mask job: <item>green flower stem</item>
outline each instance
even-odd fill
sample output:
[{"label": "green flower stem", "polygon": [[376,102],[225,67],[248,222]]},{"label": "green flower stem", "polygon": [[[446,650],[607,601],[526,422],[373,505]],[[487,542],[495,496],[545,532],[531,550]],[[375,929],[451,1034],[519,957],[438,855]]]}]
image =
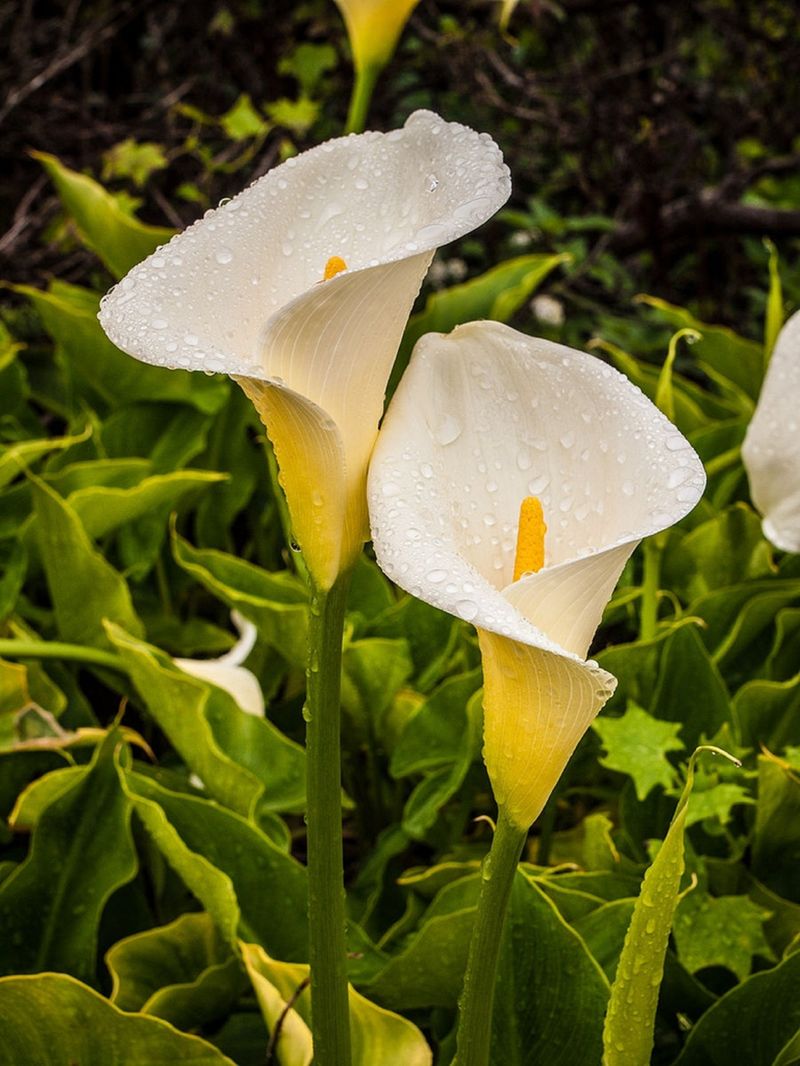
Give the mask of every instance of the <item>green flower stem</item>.
[{"label": "green flower stem", "polygon": [[480,896],[471,940],[463,989],[459,1004],[459,1023],[456,1061],[457,1066],[489,1066],[494,991],[504,923],[517,866],[528,832],[511,822],[501,807],[491,848],[483,863]]},{"label": "green flower stem", "polygon": [[643,570],[642,601],[640,617],[640,640],[647,641],[654,639],[656,632],[662,548],[657,537],[651,537],[643,542]]},{"label": "green flower stem", "polygon": [[341,575],[330,591],[312,590],[309,635],[309,658],[306,707],[304,711],[307,727],[307,829],[309,898],[309,946],[313,1033],[315,1066],[349,1066],[351,1060],[345,930],[345,901],[343,883],[340,731],[340,701],[343,634],[346,604],[351,574]]},{"label": "green flower stem", "polygon": [[372,64],[361,68],[357,70],[350,102],[345,133],[361,133],[365,128],[372,96],[379,75],[382,67]]},{"label": "green flower stem", "polygon": [[0,639],[0,658],[19,659],[56,659],[64,661],[73,661],[110,668],[121,673],[128,673],[126,668],[119,656],[103,650],[66,643],[16,639]]}]

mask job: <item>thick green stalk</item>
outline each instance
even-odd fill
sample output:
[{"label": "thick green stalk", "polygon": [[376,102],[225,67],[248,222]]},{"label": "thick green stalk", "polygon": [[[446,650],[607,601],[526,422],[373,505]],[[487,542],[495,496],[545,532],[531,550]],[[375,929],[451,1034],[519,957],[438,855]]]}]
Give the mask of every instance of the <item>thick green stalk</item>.
[{"label": "thick green stalk", "polygon": [[309,657],[306,707],[304,713],[307,725],[307,808],[309,948],[311,979],[312,1023],[315,1066],[349,1066],[351,1059],[346,955],[341,812],[340,700],[343,628],[350,577],[349,573],[341,576],[329,591],[312,589],[309,635]]},{"label": "thick green stalk", "polygon": [[0,639],[0,658],[19,659],[56,659],[64,661],[75,661],[109,668],[125,674],[127,670],[120,657],[110,652],[68,643],[18,639]]},{"label": "thick green stalk", "polygon": [[364,131],[371,101],[376,82],[381,70],[381,66],[373,65],[367,65],[357,70],[350,102],[345,133],[360,133]]},{"label": "thick green stalk", "polygon": [[512,823],[501,808],[491,848],[483,863],[480,896],[471,940],[463,989],[459,1004],[459,1023],[455,1066],[488,1066],[489,1062],[495,981],[507,908],[519,859],[528,832]]}]

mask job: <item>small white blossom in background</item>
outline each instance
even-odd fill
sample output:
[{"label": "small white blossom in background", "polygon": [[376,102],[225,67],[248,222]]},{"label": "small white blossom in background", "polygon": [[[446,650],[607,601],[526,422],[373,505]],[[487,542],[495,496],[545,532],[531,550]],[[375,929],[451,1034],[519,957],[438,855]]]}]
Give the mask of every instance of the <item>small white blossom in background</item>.
[{"label": "small white blossom in background", "polygon": [[564,304],[554,297],[547,294],[538,294],[531,300],[529,306],[531,311],[537,320],[547,325],[557,327],[563,325],[565,318]]},{"label": "small white blossom in background", "polygon": [[512,246],[512,247],[520,249],[529,247],[533,241],[533,235],[530,231],[520,230],[513,233],[508,241]]}]

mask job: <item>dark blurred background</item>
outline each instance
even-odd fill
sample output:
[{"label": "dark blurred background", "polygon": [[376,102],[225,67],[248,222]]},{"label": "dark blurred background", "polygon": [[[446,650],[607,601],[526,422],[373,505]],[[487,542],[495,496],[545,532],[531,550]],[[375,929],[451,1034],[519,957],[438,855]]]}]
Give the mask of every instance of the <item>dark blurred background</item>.
[{"label": "dark blurred background", "polygon": [[[512,170],[515,191],[507,210],[489,226],[441,254],[430,284],[449,284],[523,251],[569,251],[573,263],[548,281],[550,327],[566,314],[566,338],[575,342],[597,330],[624,340],[633,295],[643,290],[689,307],[702,318],[727,322],[744,333],[759,335],[767,282],[766,235],[779,247],[786,300],[795,306],[800,296],[797,248],[800,235],[800,35],[796,0],[520,0],[505,36],[497,29],[498,3],[485,0],[422,0],[374,97],[370,125],[388,129],[422,106],[489,132],[501,143]],[[146,221],[181,227],[288,155],[342,131],[351,83],[348,42],[334,0],[233,0],[227,3],[146,0],[51,3],[13,0],[0,4],[0,278],[42,285],[52,275],[105,288],[96,260],[71,237],[51,186],[29,150],[44,150],[100,179]]]}]

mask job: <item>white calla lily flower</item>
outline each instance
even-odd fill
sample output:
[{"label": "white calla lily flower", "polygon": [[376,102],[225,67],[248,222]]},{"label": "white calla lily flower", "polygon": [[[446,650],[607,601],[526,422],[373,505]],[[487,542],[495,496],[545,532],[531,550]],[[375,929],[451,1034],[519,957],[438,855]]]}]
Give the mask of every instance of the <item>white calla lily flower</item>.
[{"label": "white calla lily flower", "polygon": [[705,475],[699,459],[682,435],[632,383],[597,358],[493,323],[481,322],[422,338],[387,413],[369,471],[369,502],[374,546],[379,563],[396,585],[477,627],[484,666],[484,755],[497,801],[515,824],[526,828],[536,819],[581,736],[614,690],[616,680],[585,655],[623,567],[640,540],[676,522],[692,509],[704,491]]},{"label": "white calla lily flower", "polygon": [[762,527],[765,537],[780,550],[800,553],[800,310],[786,322],[778,336],[769,364],[755,412],[748,428],[742,448],[742,456],[749,480],[752,499],[763,517]]},{"label": "white calla lily flower", "polygon": [[332,140],[281,164],[232,200],[215,209],[132,270],[103,300],[99,320],[110,338],[127,353],[156,365],[231,374],[254,402],[275,449],[296,538],[317,587],[327,589],[354,562],[368,533],[365,479],[390,372],[410,310],[436,247],[462,236],[491,216],[510,195],[510,175],[492,138],[420,110],[402,128],[386,134],[374,132]]},{"label": "white calla lily flower", "polygon": [[216,659],[205,660],[176,658],[172,661],[186,673],[213,684],[229,693],[244,712],[257,717],[265,717],[265,703],[260,683],[253,673],[242,665],[253,649],[257,638],[256,626],[234,609],[231,613],[231,619],[240,634],[238,641],[226,654]]}]

